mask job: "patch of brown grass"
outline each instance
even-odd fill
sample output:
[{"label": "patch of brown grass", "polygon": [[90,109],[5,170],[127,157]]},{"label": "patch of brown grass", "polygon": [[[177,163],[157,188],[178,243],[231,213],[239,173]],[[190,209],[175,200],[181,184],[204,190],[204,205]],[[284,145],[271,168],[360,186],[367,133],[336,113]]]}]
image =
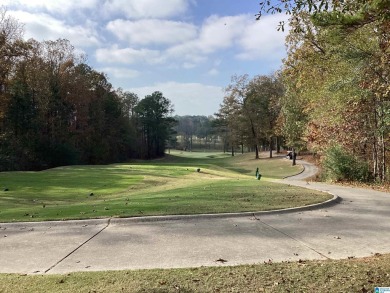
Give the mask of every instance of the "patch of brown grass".
[{"label": "patch of brown grass", "polygon": [[277,263],[269,262],[257,265],[212,267],[205,267],[190,269],[149,270],[71,273],[66,275],[36,275],[0,274],[0,292],[8,293],[29,292],[143,292],[245,292],[363,292],[374,292],[374,287],[390,287],[390,255],[377,255],[371,257],[356,259],[317,261],[305,261]]}]

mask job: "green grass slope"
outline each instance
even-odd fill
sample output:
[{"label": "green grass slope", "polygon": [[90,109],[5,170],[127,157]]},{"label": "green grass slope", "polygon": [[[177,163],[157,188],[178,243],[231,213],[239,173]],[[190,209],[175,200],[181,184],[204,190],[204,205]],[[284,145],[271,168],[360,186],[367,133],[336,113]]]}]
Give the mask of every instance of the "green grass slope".
[{"label": "green grass slope", "polygon": [[[148,161],[138,161],[126,164],[116,164],[104,166],[72,166],[56,168],[38,172],[4,172],[0,174],[0,222],[81,219],[108,217],[127,217],[151,215],[166,215],[255,211],[262,211],[306,205],[327,200],[330,195],[296,187],[270,182],[269,178],[276,179],[300,172],[300,166],[291,166],[289,161],[280,158],[255,160],[252,153],[232,157],[219,153],[174,152],[163,159]],[[255,168],[259,168],[263,176],[260,181],[255,179]]]}]

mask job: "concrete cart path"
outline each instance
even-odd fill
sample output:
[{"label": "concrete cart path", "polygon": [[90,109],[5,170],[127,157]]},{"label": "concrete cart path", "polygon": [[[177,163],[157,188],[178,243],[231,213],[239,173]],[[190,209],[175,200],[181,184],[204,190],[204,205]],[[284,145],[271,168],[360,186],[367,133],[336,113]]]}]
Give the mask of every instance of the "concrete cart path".
[{"label": "concrete cart path", "polygon": [[207,216],[140,219],[110,219],[78,221],[31,223],[16,223],[0,224],[0,273],[64,273],[78,271],[116,270],[127,269],[172,268],[260,263],[265,262],[296,261],[300,259],[333,259],[369,256],[376,253],[390,253],[390,194],[376,191],[343,187],[297,180],[316,172],[316,168],[304,162],[305,170],[302,174],[282,181],[285,183],[330,192],[341,197],[343,201],[331,207],[307,211],[300,211],[281,213],[234,216],[216,218]]}]

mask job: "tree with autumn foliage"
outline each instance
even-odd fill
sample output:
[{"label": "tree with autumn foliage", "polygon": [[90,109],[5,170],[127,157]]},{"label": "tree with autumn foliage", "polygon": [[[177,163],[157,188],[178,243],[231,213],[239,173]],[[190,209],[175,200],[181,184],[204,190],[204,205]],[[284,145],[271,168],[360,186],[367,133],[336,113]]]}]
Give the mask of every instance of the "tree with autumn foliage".
[{"label": "tree with autumn foliage", "polygon": [[240,144],[252,147],[255,151],[255,158],[259,159],[259,151],[261,146],[267,146],[270,152],[270,158],[273,152],[278,132],[277,122],[280,110],[280,100],[284,93],[284,88],[278,76],[274,75],[264,76],[257,76],[250,80],[247,74],[242,76],[232,76],[232,82],[225,90],[226,94],[217,116],[225,124],[228,131],[228,136],[232,149],[232,154],[234,154],[234,147]]},{"label": "tree with autumn foliage", "polygon": [[[241,115],[237,112],[233,113],[233,108],[229,108],[229,104],[221,107],[219,112],[216,114],[217,118],[214,123],[214,127],[219,134],[222,138],[224,145],[224,152],[228,152],[230,150],[232,156],[234,156],[236,149],[240,143],[240,135],[239,126]],[[226,99],[223,100],[226,102]]]},{"label": "tree with autumn foliage", "polygon": [[[145,106],[148,97],[140,102],[136,94],[119,89],[115,90],[104,73],[98,72],[85,63],[85,57],[75,53],[75,49],[68,40],[62,39],[40,42],[33,40],[24,41],[22,26],[16,20],[9,16],[4,8],[0,8],[0,171],[9,170],[39,170],[57,166],[73,164],[94,164],[122,162],[132,158],[138,158],[147,153],[149,158],[163,155],[167,133],[171,134],[167,117],[153,125],[146,124],[145,115],[155,108]],[[152,132],[148,132],[148,144],[142,150],[144,130],[140,125],[149,125]],[[160,101],[170,109],[170,104],[167,99],[162,97]]]},{"label": "tree with autumn foliage", "polygon": [[275,143],[277,142],[278,134],[278,127],[277,123],[279,115],[280,115],[281,107],[280,101],[284,94],[284,87],[280,80],[279,76],[275,74],[276,75],[260,76],[256,76],[249,82],[248,87],[247,97],[245,100],[245,107],[251,111],[251,116],[257,118],[258,130],[258,134],[257,135],[261,137],[263,141],[263,145],[268,144],[269,152],[269,157],[272,158],[272,152],[275,148]]},{"label": "tree with autumn foliage", "polygon": [[[390,107],[390,73],[388,69],[390,62],[390,4],[387,0],[363,1],[307,1],[294,0],[273,2],[267,1],[261,3],[262,12],[285,12],[290,15],[290,31],[287,42],[289,48],[283,71],[283,78],[287,90],[282,109],[286,129],[295,123],[296,134],[290,143],[305,142],[308,147],[328,155],[341,152],[335,145],[341,146],[344,152],[357,159],[363,164],[368,163],[371,167],[371,177],[378,181],[388,180],[390,129],[389,119]],[[289,108],[288,104],[295,103],[299,105],[299,109]],[[335,148],[338,152],[328,152],[327,148]]]}]

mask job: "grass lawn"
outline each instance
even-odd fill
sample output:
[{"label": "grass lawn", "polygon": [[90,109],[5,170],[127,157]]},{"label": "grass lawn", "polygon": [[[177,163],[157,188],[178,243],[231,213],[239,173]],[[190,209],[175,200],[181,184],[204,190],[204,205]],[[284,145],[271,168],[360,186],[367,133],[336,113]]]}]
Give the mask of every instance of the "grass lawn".
[{"label": "grass lawn", "polygon": [[[300,166],[291,167],[289,161],[280,158],[253,160],[253,154],[238,155],[234,157],[219,153],[194,153],[173,152],[164,159],[103,166],[72,166],[56,168],[38,172],[4,172],[0,174],[0,222],[99,218],[100,217],[122,217],[154,215],[211,213],[270,210],[305,205],[324,201],[331,197],[327,194],[291,186],[269,182],[269,178],[280,178],[300,172]],[[258,166],[263,177],[260,181],[255,179],[255,171]]]},{"label": "grass lawn", "polygon": [[390,287],[390,255],[377,255],[369,258],[327,261],[305,261],[286,263],[273,263],[228,267],[205,267],[190,269],[151,270],[72,273],[65,275],[34,275],[0,274],[0,292],[89,292],[175,292],[238,292],[242,293],[249,292],[332,292],[374,292],[374,287]]},{"label": "grass lawn", "polygon": [[[91,218],[114,216],[129,216],[210,212],[214,213],[223,212],[264,210],[303,205],[328,199],[329,195],[271,182],[268,178],[280,178],[299,172],[299,167],[291,167],[289,161],[281,159],[266,159],[254,160],[251,154],[232,157],[215,153],[184,153],[176,152],[161,160],[102,166],[77,166],[57,168],[40,172],[12,172],[0,173],[0,185],[10,190],[0,192],[0,222],[11,221],[34,221],[52,219]],[[0,292],[8,293],[29,292],[166,292],[310,292],[374,292],[374,288],[390,286],[390,254],[378,255],[369,258],[357,259],[274,263],[270,262],[256,265],[203,267],[197,268],[160,270],[114,271],[73,273],[62,275],[38,275],[0,274]],[[257,166],[264,177],[259,181],[253,177]]]}]

